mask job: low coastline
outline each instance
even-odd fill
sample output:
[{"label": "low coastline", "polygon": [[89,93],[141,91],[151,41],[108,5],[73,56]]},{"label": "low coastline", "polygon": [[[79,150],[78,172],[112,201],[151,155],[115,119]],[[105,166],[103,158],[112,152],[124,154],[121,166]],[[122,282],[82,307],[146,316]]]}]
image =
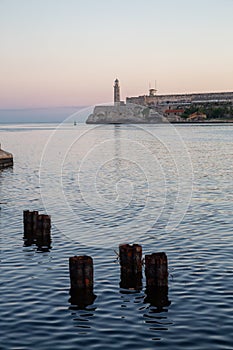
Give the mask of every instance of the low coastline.
[{"label": "low coastline", "polygon": [[187,125],[192,124],[233,124],[233,118],[226,118],[222,117],[214,118],[199,118],[197,115],[197,118],[182,118],[177,116],[173,117],[166,116],[159,112],[153,109],[144,106],[136,105],[124,104],[126,105],[100,106],[95,106],[93,113],[89,115],[86,121],[86,124],[151,124],[183,124]]},{"label": "low coastline", "polygon": [[217,119],[203,120],[199,120],[195,121],[195,120],[189,121],[183,120],[185,121],[179,120],[181,121],[172,121],[169,123],[174,124],[233,124],[233,119],[227,119],[215,118]]}]

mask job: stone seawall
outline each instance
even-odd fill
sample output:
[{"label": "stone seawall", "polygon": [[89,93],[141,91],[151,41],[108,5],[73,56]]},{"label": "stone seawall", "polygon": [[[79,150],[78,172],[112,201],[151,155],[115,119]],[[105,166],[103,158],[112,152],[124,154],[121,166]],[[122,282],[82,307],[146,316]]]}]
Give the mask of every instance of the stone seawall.
[{"label": "stone seawall", "polygon": [[1,144],[0,147],[0,169],[2,169],[8,167],[13,166],[13,156],[12,154],[1,149]]}]

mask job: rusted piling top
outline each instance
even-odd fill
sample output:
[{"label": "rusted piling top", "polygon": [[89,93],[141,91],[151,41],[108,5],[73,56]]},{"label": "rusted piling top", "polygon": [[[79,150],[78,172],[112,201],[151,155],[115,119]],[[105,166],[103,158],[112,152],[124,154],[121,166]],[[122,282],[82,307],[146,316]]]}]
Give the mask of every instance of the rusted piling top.
[{"label": "rusted piling top", "polygon": [[11,166],[13,166],[13,156],[12,154],[1,149],[1,143],[0,145],[0,169]]}]

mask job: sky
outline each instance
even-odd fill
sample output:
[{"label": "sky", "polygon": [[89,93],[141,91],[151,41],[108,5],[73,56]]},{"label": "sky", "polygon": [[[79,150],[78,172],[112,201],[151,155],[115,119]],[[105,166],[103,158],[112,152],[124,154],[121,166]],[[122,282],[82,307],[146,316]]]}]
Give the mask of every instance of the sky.
[{"label": "sky", "polygon": [[233,33],[233,0],[98,0],[0,0],[0,109],[47,108],[53,107],[84,106],[111,102],[113,98],[113,83],[116,77],[120,80],[121,97],[143,95],[148,93],[149,86],[158,88],[158,94],[223,91],[233,91],[233,47],[232,43]]}]

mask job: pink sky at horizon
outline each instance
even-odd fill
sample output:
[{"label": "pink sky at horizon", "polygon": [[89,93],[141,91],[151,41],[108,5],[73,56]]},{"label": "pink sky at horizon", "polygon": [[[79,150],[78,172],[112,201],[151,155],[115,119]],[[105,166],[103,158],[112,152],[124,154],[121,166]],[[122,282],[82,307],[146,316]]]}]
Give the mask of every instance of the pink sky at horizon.
[{"label": "pink sky at horizon", "polygon": [[120,80],[122,100],[129,96],[143,95],[148,93],[149,85],[154,86],[155,82],[159,94],[207,92],[233,91],[233,49],[231,45],[233,30],[232,16],[233,10],[233,0],[210,0],[190,2],[179,0],[175,2],[167,0],[162,2],[157,0],[130,0],[126,3],[122,1],[102,0],[97,3],[92,0],[88,0],[84,2],[73,0],[66,1],[62,0],[57,1],[3,0],[0,3],[0,44],[1,48],[0,83],[0,108],[26,108],[91,105],[111,102],[113,98],[113,84],[116,77]]}]

